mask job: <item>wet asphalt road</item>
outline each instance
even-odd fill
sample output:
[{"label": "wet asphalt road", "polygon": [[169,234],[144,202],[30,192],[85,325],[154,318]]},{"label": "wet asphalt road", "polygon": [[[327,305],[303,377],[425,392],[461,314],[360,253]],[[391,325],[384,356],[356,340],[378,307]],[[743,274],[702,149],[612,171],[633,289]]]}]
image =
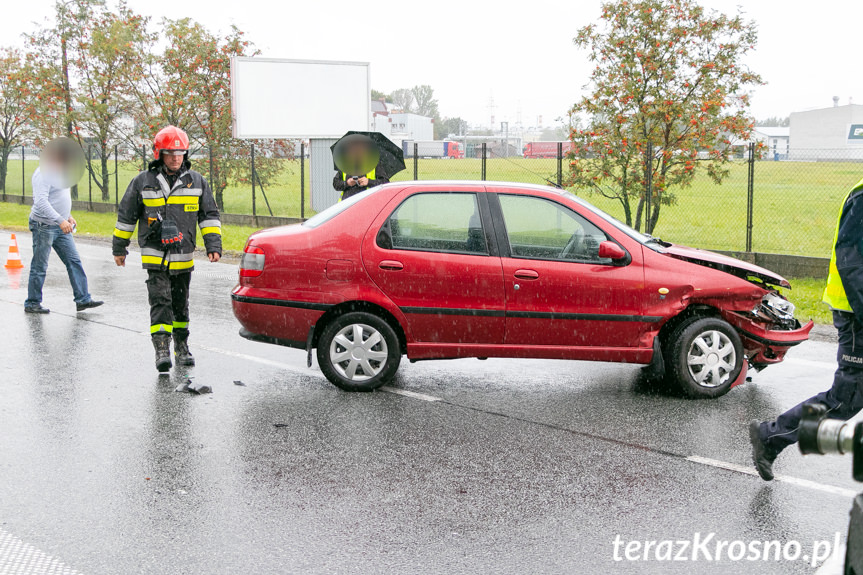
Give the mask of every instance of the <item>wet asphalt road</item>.
[{"label": "wet asphalt road", "polygon": [[[830,385],[836,345],[813,340],[792,351],[786,363],[766,370],[718,401],[692,401],[655,393],[641,383],[637,366],[533,360],[466,360],[404,364],[389,391],[347,395],[325,381],[316,366],[306,369],[304,352],[248,342],[238,336],[228,297],[237,273],[235,265],[199,263],[192,281],[191,339],[198,366],[160,378],[153,368],[143,270],[135,253],[124,270],[113,265],[108,244],[78,240],[93,295],[108,302],[101,308],[76,315],[65,270],[53,254],[43,302],[53,313],[42,317],[23,314],[27,278],[0,270],[0,315],[4,331],[0,351],[0,573],[41,573],[4,556],[4,539],[13,538],[30,558],[50,556],[58,564],[82,574],[156,573],[812,573],[807,556],[814,542],[845,533],[852,494],[863,487],[851,481],[851,458],[801,456],[795,448],[784,452],[775,469],[788,480],[767,484],[750,474],[746,422],[769,417]],[[637,561],[615,560],[614,541],[693,540],[697,533],[720,540],[800,542],[800,560],[742,560]],[[213,394],[198,396],[173,391],[188,376],[213,387]],[[29,234],[18,234],[25,266],[30,263]],[[10,235],[0,230],[4,258]]]}]

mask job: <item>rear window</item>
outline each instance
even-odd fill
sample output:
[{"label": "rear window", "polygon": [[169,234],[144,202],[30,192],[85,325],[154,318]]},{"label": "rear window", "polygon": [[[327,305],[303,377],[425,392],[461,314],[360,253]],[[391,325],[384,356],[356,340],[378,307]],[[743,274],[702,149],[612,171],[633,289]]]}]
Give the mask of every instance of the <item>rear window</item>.
[{"label": "rear window", "polygon": [[377,192],[382,187],[378,186],[355,195],[345,200],[341,201],[318,213],[305,221],[302,225],[311,228],[315,228],[326,222],[364,199]]}]

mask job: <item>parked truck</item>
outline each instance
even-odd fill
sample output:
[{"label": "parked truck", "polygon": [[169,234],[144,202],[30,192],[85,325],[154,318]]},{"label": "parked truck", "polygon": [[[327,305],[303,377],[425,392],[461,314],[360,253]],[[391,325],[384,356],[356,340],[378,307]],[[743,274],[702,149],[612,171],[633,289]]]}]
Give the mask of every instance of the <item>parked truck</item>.
[{"label": "parked truck", "polygon": [[558,152],[558,144],[562,144],[562,153],[565,154],[571,150],[573,145],[572,142],[567,141],[563,142],[531,142],[524,146],[524,158],[557,158]]},{"label": "parked truck", "polygon": [[414,154],[414,144],[416,144],[417,150],[417,156],[420,158],[465,158],[464,151],[459,142],[451,141],[420,141],[404,140],[402,143],[402,149],[405,158],[413,158]]}]

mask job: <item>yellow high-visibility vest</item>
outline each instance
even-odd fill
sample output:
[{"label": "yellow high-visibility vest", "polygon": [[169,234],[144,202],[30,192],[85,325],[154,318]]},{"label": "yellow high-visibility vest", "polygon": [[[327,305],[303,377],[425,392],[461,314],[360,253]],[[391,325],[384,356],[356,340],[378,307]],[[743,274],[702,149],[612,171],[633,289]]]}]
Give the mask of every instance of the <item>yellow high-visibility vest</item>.
[{"label": "yellow high-visibility vest", "polygon": [[847,311],[852,311],[851,307],[849,302],[837,268],[836,248],[836,244],[838,240],[839,228],[846,203],[850,196],[863,188],[863,180],[860,180],[845,197],[840,208],[835,232],[827,282],[823,296],[822,301],[827,304],[833,309]]},{"label": "yellow high-visibility vest", "polygon": [[[376,168],[375,168],[364,176],[370,180],[376,179]],[[343,181],[347,181],[348,177],[346,173],[342,171],[342,177]],[[342,201],[344,192],[343,190],[340,194],[339,201]]]}]

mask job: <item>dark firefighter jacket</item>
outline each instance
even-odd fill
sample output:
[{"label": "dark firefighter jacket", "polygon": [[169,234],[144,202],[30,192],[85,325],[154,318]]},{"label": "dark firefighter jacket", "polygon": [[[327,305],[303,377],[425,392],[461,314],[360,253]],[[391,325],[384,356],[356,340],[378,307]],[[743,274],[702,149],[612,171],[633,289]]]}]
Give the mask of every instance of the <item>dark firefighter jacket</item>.
[{"label": "dark firefighter jacket", "polygon": [[[207,253],[221,253],[221,228],[218,208],[209,185],[200,173],[192,170],[188,160],[184,163],[172,186],[168,183],[161,160],[150,163],[147,171],[141,173],[131,181],[119,205],[117,221],[113,237],[113,255],[128,255],[127,249],[136,226],[138,227],[138,242],[141,249],[143,267],[147,269],[168,270],[173,274],[188,272],[194,269],[193,253],[196,245],[197,227],[200,227]],[[174,221],[183,237],[179,246],[167,252],[162,248],[160,234],[150,232],[155,223],[158,232],[158,217]]]}]

